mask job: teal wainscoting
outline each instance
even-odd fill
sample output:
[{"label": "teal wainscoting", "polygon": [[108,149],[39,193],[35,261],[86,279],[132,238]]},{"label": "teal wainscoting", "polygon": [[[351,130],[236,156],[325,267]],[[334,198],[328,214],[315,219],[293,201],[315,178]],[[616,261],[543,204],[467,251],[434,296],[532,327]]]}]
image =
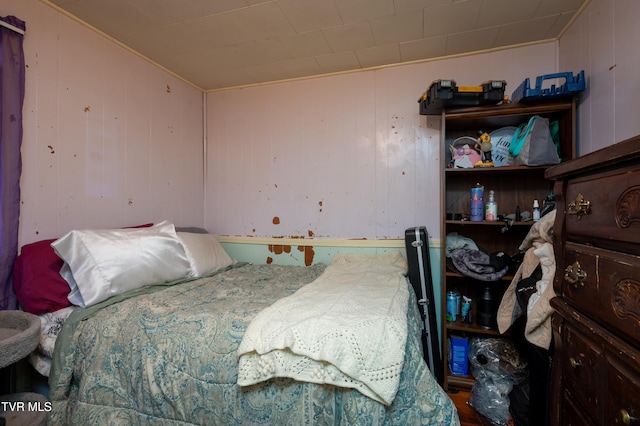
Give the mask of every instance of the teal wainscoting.
[{"label": "teal wainscoting", "polygon": [[[364,254],[379,254],[394,251],[401,251],[406,258],[405,243],[403,239],[362,240],[354,239],[315,239],[293,238],[243,237],[218,235],[218,239],[229,255],[235,260],[259,264],[270,263],[284,265],[310,265],[316,263],[330,264],[332,257],[337,254],[353,253]],[[440,260],[441,259],[440,240],[429,239],[429,250],[434,288],[434,293],[439,335],[441,340],[442,296],[442,286]]]}]

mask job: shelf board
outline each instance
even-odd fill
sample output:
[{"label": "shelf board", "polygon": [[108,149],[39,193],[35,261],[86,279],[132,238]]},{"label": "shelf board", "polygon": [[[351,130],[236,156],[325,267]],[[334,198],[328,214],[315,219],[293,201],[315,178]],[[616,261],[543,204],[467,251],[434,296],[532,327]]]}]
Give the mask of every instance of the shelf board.
[{"label": "shelf board", "polygon": [[478,325],[475,322],[471,324],[466,324],[458,321],[452,322],[447,321],[446,326],[447,330],[450,330],[468,333],[488,335],[497,336],[507,336],[509,333],[501,334],[497,328],[485,328]]},{"label": "shelf board", "polygon": [[444,274],[448,277],[452,277],[472,279],[476,281],[481,284],[485,285],[490,284],[504,282],[511,282],[513,278],[513,276],[509,274],[502,277],[498,280],[494,281],[485,281],[477,280],[461,273],[451,271],[447,269]]},{"label": "shelf board", "polygon": [[443,112],[444,117],[447,122],[447,128],[452,129],[489,129],[507,126],[518,126],[524,122],[533,115],[540,115],[553,118],[562,116],[572,112],[574,108],[574,100],[571,98],[554,99],[532,102],[500,105],[492,108],[482,107],[477,107],[448,109]]},{"label": "shelf board", "polygon": [[[481,221],[459,220],[447,220],[444,222],[448,225],[459,225],[463,226],[465,225],[480,226],[484,225],[485,226],[496,226],[505,227],[505,221]],[[535,223],[532,221],[527,221],[523,222],[521,221],[519,222],[514,222],[510,223],[510,226],[531,226]]]},{"label": "shelf board", "polygon": [[449,387],[464,389],[469,389],[474,385],[475,379],[471,376],[461,376],[453,375],[449,373],[447,380]]},{"label": "shelf board", "polygon": [[450,174],[479,173],[483,174],[498,173],[516,173],[520,174],[527,173],[542,174],[553,165],[543,166],[534,166],[514,165],[509,166],[493,167],[462,168],[445,168],[445,173]]}]

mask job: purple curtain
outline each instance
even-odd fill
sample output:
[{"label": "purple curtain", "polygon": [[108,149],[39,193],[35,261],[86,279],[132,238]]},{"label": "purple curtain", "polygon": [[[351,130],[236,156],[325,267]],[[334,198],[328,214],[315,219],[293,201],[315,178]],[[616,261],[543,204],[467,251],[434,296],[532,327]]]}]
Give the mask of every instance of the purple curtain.
[{"label": "purple curtain", "polygon": [[[0,26],[0,309],[17,309],[18,305],[12,285],[12,270],[18,248],[18,231],[20,207],[20,188],[19,184],[22,166],[21,162],[22,120],[22,108],[25,91],[25,64],[23,48],[23,35],[5,26]],[[0,17],[3,22],[22,31],[26,29],[24,22],[12,16]]]}]

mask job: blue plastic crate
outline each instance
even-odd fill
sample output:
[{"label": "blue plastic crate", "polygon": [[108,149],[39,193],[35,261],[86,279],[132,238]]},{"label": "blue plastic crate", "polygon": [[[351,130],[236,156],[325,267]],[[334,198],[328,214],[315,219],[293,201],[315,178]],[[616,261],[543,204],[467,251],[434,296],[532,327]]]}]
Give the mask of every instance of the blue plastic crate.
[{"label": "blue plastic crate", "polygon": [[[530,88],[530,79],[526,78],[512,94],[511,101],[515,103],[523,101],[537,100],[551,97],[572,96],[585,90],[585,82],[584,71],[580,71],[575,77],[572,72],[564,72],[539,76],[536,79],[536,84],[535,88]],[[566,81],[558,86],[552,85],[548,88],[542,88],[544,80],[563,79]]]}]

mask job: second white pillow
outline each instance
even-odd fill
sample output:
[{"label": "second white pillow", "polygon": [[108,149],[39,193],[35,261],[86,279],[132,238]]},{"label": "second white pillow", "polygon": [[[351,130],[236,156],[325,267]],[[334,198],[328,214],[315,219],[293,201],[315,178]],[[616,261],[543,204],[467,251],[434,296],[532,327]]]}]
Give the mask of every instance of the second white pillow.
[{"label": "second white pillow", "polygon": [[189,260],[193,276],[198,277],[210,274],[233,264],[234,260],[228,255],[215,236],[216,235],[209,234],[182,232],[177,232],[178,238],[182,241],[187,257]]}]

